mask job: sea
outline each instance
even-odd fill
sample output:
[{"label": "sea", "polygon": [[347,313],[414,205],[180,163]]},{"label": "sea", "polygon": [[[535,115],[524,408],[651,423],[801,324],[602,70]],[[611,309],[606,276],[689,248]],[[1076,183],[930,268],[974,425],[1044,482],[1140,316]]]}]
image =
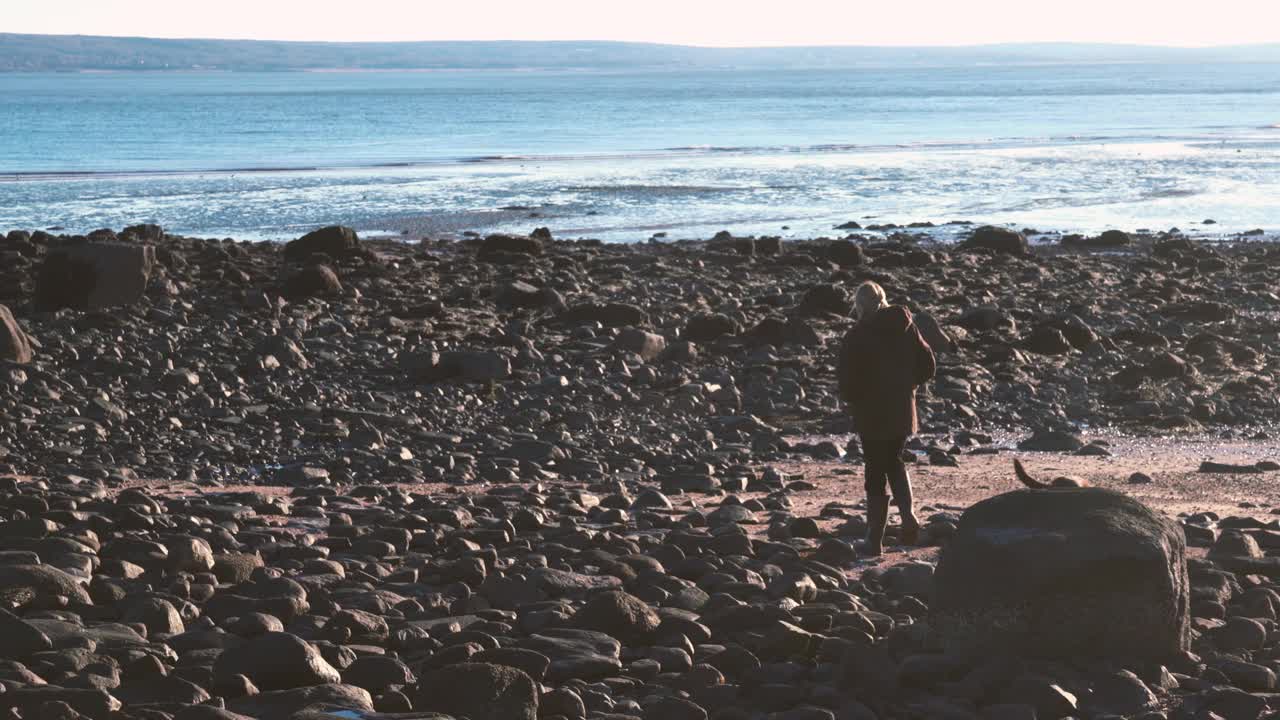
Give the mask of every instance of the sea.
[{"label": "sea", "polygon": [[265,240],[290,239],[318,226],[344,223],[370,235],[421,239],[548,228],[558,237],[630,242],[709,237],[717,232],[804,238],[842,235],[841,224],[935,223],[940,237],[964,231],[956,221],[1002,224],[1048,233],[1178,229],[1212,238],[1280,230],[1280,64],[1266,63],[1115,64],[752,70],[267,72],[156,72],[0,74],[0,229],[48,229],[72,233],[150,222],[188,236]]}]

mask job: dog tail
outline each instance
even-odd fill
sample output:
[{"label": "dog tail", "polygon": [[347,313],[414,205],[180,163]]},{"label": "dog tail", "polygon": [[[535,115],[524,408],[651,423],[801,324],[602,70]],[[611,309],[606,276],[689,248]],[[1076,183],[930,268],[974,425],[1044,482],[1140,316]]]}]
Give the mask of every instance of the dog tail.
[{"label": "dog tail", "polygon": [[1043,489],[1049,487],[1047,484],[1032,477],[1026,470],[1018,459],[1013,460],[1016,477],[1026,486],[1033,489]]}]

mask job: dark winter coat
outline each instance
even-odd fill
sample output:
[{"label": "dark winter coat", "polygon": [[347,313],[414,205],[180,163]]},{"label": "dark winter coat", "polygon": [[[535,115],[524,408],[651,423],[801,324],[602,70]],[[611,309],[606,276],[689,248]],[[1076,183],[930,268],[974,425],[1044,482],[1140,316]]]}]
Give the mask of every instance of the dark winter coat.
[{"label": "dark winter coat", "polygon": [[903,306],[888,306],[857,323],[846,335],[841,348],[838,369],[840,397],[850,406],[859,433],[865,436],[891,438],[911,435],[919,430],[914,390],[933,377],[936,368],[934,354],[914,323],[910,311]]}]

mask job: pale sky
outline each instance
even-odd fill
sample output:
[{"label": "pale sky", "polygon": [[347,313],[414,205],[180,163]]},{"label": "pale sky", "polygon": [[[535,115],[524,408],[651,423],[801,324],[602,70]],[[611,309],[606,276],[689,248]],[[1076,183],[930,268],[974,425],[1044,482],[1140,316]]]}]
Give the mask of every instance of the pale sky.
[{"label": "pale sky", "polygon": [[723,46],[786,45],[961,45],[1006,42],[1073,41],[1193,46],[1280,42],[1280,3],[1275,0],[891,0],[359,0],[216,0],[209,2],[174,0],[0,0],[0,32],[168,37],[368,41],[391,40],[623,40]]}]

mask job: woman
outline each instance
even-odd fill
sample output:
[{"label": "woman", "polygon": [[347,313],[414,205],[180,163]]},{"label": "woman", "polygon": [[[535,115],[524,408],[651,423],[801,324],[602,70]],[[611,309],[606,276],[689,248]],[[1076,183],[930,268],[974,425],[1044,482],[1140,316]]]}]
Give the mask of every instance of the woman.
[{"label": "woman", "polygon": [[935,359],[933,351],[923,338],[907,307],[887,305],[884,289],[874,282],[865,282],[857,290],[855,296],[855,326],[845,335],[840,354],[838,376],[841,397],[850,407],[863,448],[868,514],[868,529],[864,552],[870,555],[880,555],[888,514],[889,498],[886,487],[891,488],[901,516],[903,544],[913,545],[917,542],[920,524],[913,511],[910,479],[902,455],[908,438],[919,430],[914,391],[935,375]]}]

